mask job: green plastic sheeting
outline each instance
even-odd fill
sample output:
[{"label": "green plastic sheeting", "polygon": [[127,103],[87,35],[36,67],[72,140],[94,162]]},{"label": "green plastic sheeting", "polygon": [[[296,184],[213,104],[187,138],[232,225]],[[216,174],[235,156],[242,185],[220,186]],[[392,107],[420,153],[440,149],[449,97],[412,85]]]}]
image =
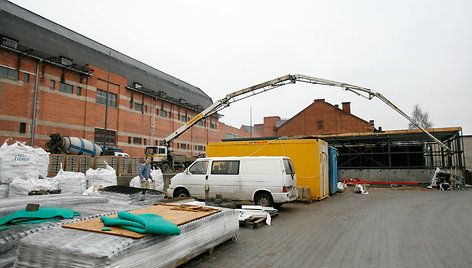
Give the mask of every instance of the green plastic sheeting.
[{"label": "green plastic sheeting", "polygon": [[118,213],[118,218],[112,218],[104,216],[100,218],[103,222],[105,226],[116,226],[120,227],[139,233],[153,234],[176,235],[180,235],[180,230],[177,225],[169,221],[165,220],[162,216],[154,214],[143,214],[137,215],[127,212],[122,211]]},{"label": "green plastic sheeting", "polygon": [[[71,209],[64,208],[50,207],[43,207],[35,211],[26,211],[25,209],[17,211],[4,217],[0,218],[0,225],[11,224],[19,224],[34,223],[38,223],[46,221],[52,221],[62,219],[70,219],[75,216],[79,216],[81,214]],[[10,228],[7,226],[0,226],[0,231]]]}]

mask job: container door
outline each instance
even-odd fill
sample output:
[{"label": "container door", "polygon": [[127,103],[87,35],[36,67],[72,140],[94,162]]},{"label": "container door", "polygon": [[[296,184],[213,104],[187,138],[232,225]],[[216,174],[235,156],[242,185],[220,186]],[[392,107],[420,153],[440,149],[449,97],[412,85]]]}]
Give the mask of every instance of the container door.
[{"label": "container door", "polygon": [[224,198],[237,200],[240,193],[239,193],[241,185],[240,176],[240,160],[213,160],[211,167],[211,171],[208,177],[208,197],[213,198],[217,197],[215,195],[220,195]]},{"label": "container door", "polygon": [[203,161],[196,161],[189,167],[188,172],[184,178],[184,185],[187,186],[191,196],[198,198],[205,198],[205,190],[207,182],[208,176],[208,171],[209,160]]},{"label": "container door", "polygon": [[320,178],[320,187],[321,197],[323,197],[323,198],[329,195],[329,186],[328,157],[327,152],[323,151],[321,155],[321,160],[322,158],[321,164],[321,168],[320,173],[321,171]]}]

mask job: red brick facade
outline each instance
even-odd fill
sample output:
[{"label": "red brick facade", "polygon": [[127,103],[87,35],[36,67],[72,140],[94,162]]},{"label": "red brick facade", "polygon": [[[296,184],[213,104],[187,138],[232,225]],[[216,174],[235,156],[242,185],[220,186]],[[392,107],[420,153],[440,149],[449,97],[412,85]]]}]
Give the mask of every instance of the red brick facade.
[{"label": "red brick facade", "polygon": [[[86,66],[93,71],[91,76],[64,69],[58,66],[41,62],[39,68],[37,99],[34,138],[34,146],[39,146],[44,148],[50,134],[59,133],[63,136],[81,137],[93,141],[98,139],[96,132],[105,129],[106,105],[99,103],[100,95],[106,94],[108,71],[92,66]],[[116,105],[108,106],[107,121],[107,130],[112,131],[113,137],[106,143],[110,146],[121,148],[132,156],[141,157],[146,146],[155,144],[195,116],[198,112],[127,88],[128,78],[110,73],[109,92],[116,95]],[[34,90],[38,60],[28,57],[23,58],[18,62],[19,56],[14,52],[0,49],[0,66],[3,72],[18,73],[18,78],[9,77],[3,73],[0,77],[0,144],[9,138],[31,144],[34,103]],[[205,152],[205,147],[208,142],[214,142],[226,137],[226,133],[232,133],[238,136],[249,137],[249,132],[219,123],[217,117],[211,117],[200,122],[175,140],[172,145],[173,152],[191,155],[198,155]]]},{"label": "red brick facade", "polygon": [[277,128],[275,126],[278,117],[268,117],[264,118],[264,134],[272,129],[272,136],[300,136],[305,135],[328,134],[350,133],[357,132],[374,132],[374,121],[367,122],[350,113],[350,103],[346,102],[342,104],[342,109],[328,103],[323,99],[317,99],[310,105],[293,117]]}]

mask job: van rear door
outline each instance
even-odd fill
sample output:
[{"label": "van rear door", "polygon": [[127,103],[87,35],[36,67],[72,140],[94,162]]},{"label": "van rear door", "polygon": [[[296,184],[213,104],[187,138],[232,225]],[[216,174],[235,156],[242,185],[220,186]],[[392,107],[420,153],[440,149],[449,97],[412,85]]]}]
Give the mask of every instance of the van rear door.
[{"label": "van rear door", "polygon": [[295,187],[296,185],[296,176],[295,169],[291,160],[284,157],[283,162],[286,175],[285,174],[283,184],[287,186],[290,186]]}]

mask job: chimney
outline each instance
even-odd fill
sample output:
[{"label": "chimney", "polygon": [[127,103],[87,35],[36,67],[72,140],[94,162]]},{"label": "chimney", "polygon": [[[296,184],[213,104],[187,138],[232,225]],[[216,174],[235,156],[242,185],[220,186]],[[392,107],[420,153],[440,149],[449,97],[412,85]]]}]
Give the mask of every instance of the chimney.
[{"label": "chimney", "polygon": [[325,99],[315,99],[314,102],[325,102]]},{"label": "chimney", "polygon": [[374,129],[374,120],[370,120],[369,123],[369,130],[373,131]]},{"label": "chimney", "polygon": [[342,110],[350,114],[351,112],[350,106],[350,102],[343,102],[342,105]]}]

